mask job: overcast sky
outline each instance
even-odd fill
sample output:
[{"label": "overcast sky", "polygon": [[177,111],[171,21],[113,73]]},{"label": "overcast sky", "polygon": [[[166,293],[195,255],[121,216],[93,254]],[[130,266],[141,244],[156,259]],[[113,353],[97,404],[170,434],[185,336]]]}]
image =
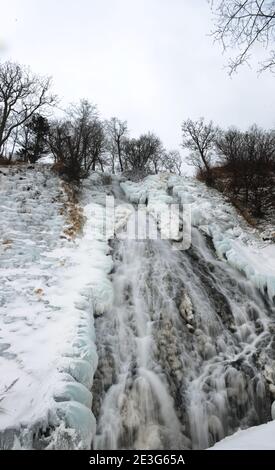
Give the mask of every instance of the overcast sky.
[{"label": "overcast sky", "polygon": [[256,71],[244,66],[231,80],[224,68],[226,60],[219,45],[215,44],[209,34],[212,27],[210,7],[206,0],[28,0],[0,0],[1,6],[0,31],[0,60],[12,59],[28,65],[36,72],[53,76],[55,92],[61,97],[63,106],[82,97],[88,98],[97,105],[103,118],[114,116],[127,120],[133,135],[150,130],[156,132],[168,148],[178,148],[181,140],[181,122],[188,117],[195,118],[204,116],[222,126],[237,125],[244,128],[255,122],[264,127],[275,127],[275,76],[269,73],[259,76]]}]

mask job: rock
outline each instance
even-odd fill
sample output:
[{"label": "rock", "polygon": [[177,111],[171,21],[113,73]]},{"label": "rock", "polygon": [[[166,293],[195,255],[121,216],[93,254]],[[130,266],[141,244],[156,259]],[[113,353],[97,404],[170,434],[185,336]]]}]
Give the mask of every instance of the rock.
[{"label": "rock", "polygon": [[184,320],[188,323],[191,323],[194,317],[193,314],[193,309],[191,300],[187,294],[185,292],[184,295],[182,299],[180,304],[179,309],[180,314]]},{"label": "rock", "polygon": [[265,365],[264,371],[264,375],[266,379],[266,380],[269,384],[273,384],[274,382],[274,375],[273,371],[271,367],[267,365]]}]

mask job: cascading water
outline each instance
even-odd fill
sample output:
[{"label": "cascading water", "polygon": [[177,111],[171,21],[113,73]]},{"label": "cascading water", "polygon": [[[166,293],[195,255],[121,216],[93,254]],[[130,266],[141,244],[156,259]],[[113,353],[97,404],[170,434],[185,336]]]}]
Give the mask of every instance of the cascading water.
[{"label": "cascading water", "polygon": [[[275,313],[272,306],[245,278],[222,261],[218,260],[210,241],[197,230],[193,228],[191,249],[184,251],[173,251],[169,242],[164,240],[116,240],[112,242],[114,269],[111,275],[114,289],[114,301],[112,309],[102,316],[95,318],[99,364],[94,380],[93,393],[94,397],[93,410],[97,419],[97,431],[93,444],[93,449],[201,449],[206,448],[238,429],[266,422],[270,419],[270,372],[275,356]],[[115,194],[119,198],[120,192],[115,187]]]}]

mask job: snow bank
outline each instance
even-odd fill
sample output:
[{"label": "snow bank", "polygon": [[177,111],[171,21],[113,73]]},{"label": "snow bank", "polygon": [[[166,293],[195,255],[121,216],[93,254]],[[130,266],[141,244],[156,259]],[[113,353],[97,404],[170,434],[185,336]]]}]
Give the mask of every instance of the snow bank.
[{"label": "snow bank", "polygon": [[225,438],[217,443],[212,447],[208,450],[275,450],[275,422],[273,421],[266,424],[250,428],[246,430],[239,431],[231,436]]},{"label": "snow bank", "polygon": [[160,203],[168,204],[173,202],[173,198],[168,195],[166,190],[167,188],[167,177],[164,175],[151,175],[140,182],[133,182],[129,181],[121,183],[121,187],[125,193],[128,199],[131,203],[142,204],[162,204]]},{"label": "snow bank", "polygon": [[[181,214],[172,204],[175,203],[174,198],[167,193],[167,175],[162,174],[160,175],[153,175],[149,176],[140,182],[125,182],[120,184],[128,200],[133,203],[146,205],[146,211],[154,220],[161,231],[161,235],[163,239],[170,239],[176,242],[183,241],[183,235],[182,231],[180,232],[179,218],[176,216]],[[189,238],[187,235],[187,240],[185,240],[186,246],[189,246]],[[173,211],[175,211],[175,215],[173,218]],[[184,235],[188,234],[188,229]],[[155,233],[153,229],[151,233]],[[167,210],[169,205],[170,210]]]},{"label": "snow bank", "polygon": [[[62,234],[65,223],[63,214],[64,199],[59,180],[50,173],[47,167],[41,166],[39,171],[28,170],[24,167],[12,169],[5,175],[0,174],[0,325],[1,329],[0,348],[0,363],[2,379],[0,389],[0,448],[18,447],[29,448],[76,448],[89,449],[95,429],[95,419],[91,411],[92,395],[90,391],[97,362],[93,316],[95,309],[102,313],[112,301],[112,287],[107,275],[113,267],[107,242],[92,235],[89,223],[84,226],[83,236],[71,242]],[[83,212],[88,220],[94,204],[87,200]],[[94,228],[99,222],[95,217],[93,221]]]}]

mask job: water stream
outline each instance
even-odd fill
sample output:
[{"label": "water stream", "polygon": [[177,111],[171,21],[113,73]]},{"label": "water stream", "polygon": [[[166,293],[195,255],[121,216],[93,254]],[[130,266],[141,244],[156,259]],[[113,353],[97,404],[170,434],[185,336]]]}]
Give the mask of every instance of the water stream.
[{"label": "water stream", "polygon": [[[115,295],[112,309],[95,319],[99,365],[94,379],[93,396],[93,411],[97,419],[97,431],[93,444],[93,449],[204,449],[237,430],[265,422],[270,419],[271,394],[268,387],[272,381],[272,367],[275,357],[275,311],[270,302],[239,273],[217,258],[210,240],[197,230],[193,228],[191,249],[184,251],[173,251],[168,240],[115,240],[111,242],[114,264],[114,268],[111,274]],[[116,186],[114,192],[117,198],[122,197]]]}]

